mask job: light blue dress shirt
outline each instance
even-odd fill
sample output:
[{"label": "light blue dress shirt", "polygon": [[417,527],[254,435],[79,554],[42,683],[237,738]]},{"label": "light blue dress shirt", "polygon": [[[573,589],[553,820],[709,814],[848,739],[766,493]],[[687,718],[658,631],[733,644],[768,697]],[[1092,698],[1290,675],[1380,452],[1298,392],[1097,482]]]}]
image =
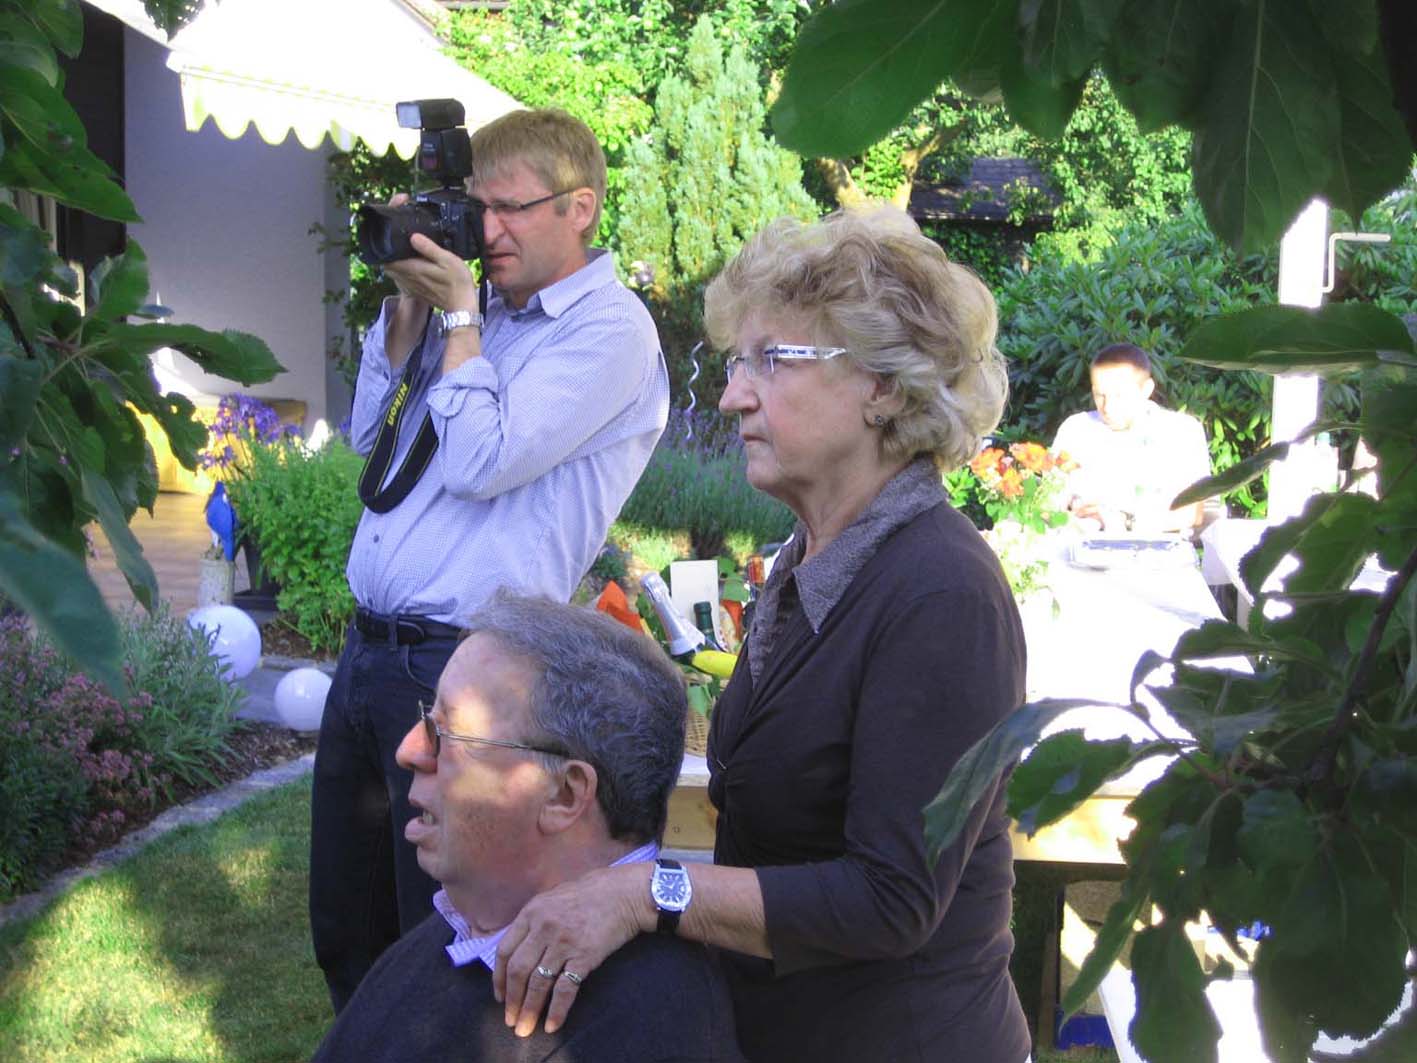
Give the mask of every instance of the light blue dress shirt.
[{"label": "light blue dress shirt", "polygon": [[[400,505],[384,515],[364,510],[346,570],[357,603],[379,613],[420,615],[459,625],[500,588],[567,601],[604,543],[605,532],[636,484],[667,421],[669,381],[653,320],[638,299],[616,279],[610,254],[593,249],[585,267],[534,295],[523,310],[513,310],[495,295],[490,299],[482,336],[482,354],[442,376],[441,361],[445,340],[436,322],[430,323],[425,353],[402,422],[392,468],[397,471],[429,409],[440,442],[430,466]],[[384,349],[388,305],[366,334],[351,421],[352,445],[367,455],[398,382]]]}]

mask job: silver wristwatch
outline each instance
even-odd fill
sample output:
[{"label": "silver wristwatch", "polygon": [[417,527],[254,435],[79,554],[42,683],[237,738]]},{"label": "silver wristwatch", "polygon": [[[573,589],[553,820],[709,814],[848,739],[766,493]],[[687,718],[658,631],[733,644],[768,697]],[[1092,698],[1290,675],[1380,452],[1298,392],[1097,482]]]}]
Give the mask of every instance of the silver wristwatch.
[{"label": "silver wristwatch", "polygon": [[688,908],[692,895],[692,884],[688,873],[679,862],[671,859],[661,858],[655,861],[651,879],[651,898],[658,912],[657,932],[673,936],[676,932],[681,915]]},{"label": "silver wristwatch", "polygon": [[477,311],[469,310],[457,310],[453,311],[439,311],[438,317],[442,330],[445,334],[457,328],[471,327],[481,329],[483,322],[483,315]]}]

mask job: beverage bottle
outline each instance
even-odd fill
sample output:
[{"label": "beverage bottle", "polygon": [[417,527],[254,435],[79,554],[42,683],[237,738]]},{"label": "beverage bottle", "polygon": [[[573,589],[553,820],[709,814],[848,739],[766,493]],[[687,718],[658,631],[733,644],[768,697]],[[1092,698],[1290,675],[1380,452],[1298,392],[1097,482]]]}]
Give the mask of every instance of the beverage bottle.
[{"label": "beverage bottle", "polygon": [[695,652],[704,646],[705,639],[703,633],[688,623],[673,605],[668,588],[661,577],[656,573],[650,572],[641,579],[641,588],[649,598],[669,641],[669,653],[673,658],[686,662],[691,660]]},{"label": "beverage bottle", "polygon": [[723,647],[718,640],[713,621],[713,604],[707,600],[694,603],[694,611],[695,625],[705,640],[705,648],[714,650],[723,651]]}]

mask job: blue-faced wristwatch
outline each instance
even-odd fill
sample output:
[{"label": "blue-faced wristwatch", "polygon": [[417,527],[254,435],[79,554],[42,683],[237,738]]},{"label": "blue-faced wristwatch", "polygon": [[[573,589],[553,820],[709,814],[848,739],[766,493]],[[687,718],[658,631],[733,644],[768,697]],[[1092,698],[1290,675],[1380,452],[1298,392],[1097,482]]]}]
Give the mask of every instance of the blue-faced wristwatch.
[{"label": "blue-faced wristwatch", "polygon": [[659,933],[672,935],[676,934],[680,917],[689,905],[692,895],[692,884],[688,873],[678,861],[665,858],[656,859],[650,886],[651,898],[659,913],[657,928]]}]

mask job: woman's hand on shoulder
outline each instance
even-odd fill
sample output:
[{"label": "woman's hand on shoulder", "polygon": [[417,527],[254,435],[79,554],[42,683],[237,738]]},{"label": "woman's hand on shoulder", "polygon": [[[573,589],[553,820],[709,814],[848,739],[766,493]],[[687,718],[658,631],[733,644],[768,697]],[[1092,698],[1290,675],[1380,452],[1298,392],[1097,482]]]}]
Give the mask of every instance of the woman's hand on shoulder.
[{"label": "woman's hand on shoulder", "polygon": [[641,932],[653,929],[653,910],[649,890],[651,862],[593,870],[580,878],[560,884],[530,899],[511,924],[499,945],[493,981],[495,997],[505,1005],[505,1020],[521,1038],[533,1034],[542,1011],[546,1009],[545,1030],[551,1034],[563,1025],[579,990],[579,983],[567,971],[584,981],[611,955]]}]

